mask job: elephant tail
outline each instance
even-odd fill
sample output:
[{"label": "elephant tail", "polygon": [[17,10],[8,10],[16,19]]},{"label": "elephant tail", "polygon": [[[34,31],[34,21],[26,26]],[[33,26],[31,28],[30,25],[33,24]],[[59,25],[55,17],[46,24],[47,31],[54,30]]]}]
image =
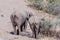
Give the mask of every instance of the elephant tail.
[{"label": "elephant tail", "polygon": [[17,16],[12,14],[10,17],[11,21],[14,22],[15,22],[15,18],[17,18]]}]

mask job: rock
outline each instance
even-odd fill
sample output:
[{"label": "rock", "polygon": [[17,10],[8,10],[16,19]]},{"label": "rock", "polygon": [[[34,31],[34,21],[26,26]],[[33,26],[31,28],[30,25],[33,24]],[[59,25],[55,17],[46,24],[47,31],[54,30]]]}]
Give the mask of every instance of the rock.
[{"label": "rock", "polygon": [[3,13],[1,16],[2,17],[4,17]]}]

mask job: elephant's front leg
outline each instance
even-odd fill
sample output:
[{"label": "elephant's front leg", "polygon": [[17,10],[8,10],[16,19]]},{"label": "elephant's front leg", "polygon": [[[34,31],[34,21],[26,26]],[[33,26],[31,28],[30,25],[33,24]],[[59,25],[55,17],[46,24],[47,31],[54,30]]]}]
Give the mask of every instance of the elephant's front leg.
[{"label": "elephant's front leg", "polygon": [[33,28],[33,36],[34,38],[38,38],[39,37],[39,33],[38,28],[39,30],[38,25],[37,27],[34,23]]},{"label": "elephant's front leg", "polygon": [[39,34],[38,29],[35,28],[35,38],[39,39],[37,38],[39,38]]},{"label": "elephant's front leg", "polygon": [[38,38],[39,34],[38,36],[38,29],[34,28],[33,29],[33,36],[34,38]]},{"label": "elephant's front leg", "polygon": [[20,25],[18,25],[19,33],[20,36],[21,34],[21,29]]},{"label": "elephant's front leg", "polygon": [[24,25],[23,31],[26,32],[27,26],[27,20],[26,20],[23,25]]},{"label": "elephant's front leg", "polygon": [[36,36],[36,30],[33,24],[30,24],[30,27],[32,31],[32,37],[35,38],[36,38],[37,34]]},{"label": "elephant's front leg", "polygon": [[32,31],[32,37],[34,37],[33,25],[29,23],[31,31]]}]

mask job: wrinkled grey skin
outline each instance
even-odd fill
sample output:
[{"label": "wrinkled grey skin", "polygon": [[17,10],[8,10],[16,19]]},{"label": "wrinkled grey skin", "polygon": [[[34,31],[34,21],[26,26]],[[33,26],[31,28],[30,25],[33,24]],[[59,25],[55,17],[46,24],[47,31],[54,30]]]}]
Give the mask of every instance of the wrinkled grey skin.
[{"label": "wrinkled grey skin", "polygon": [[[19,36],[21,32],[25,30],[27,25],[26,24],[26,23],[33,14],[26,11],[21,12],[17,11],[15,11],[11,14],[10,18],[13,26],[14,32],[14,34],[17,34],[16,25],[19,30]],[[23,28],[24,26],[24,30]]]},{"label": "wrinkled grey skin", "polygon": [[29,20],[29,24],[32,31],[32,37],[37,38],[39,37],[40,28],[41,26],[40,25],[40,21],[41,21],[39,16],[32,16]]}]

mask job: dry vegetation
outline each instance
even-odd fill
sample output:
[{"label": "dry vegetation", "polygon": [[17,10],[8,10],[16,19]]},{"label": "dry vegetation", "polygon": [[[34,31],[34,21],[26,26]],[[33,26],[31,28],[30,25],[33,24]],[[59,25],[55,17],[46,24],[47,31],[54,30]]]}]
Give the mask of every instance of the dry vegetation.
[{"label": "dry vegetation", "polygon": [[[60,0],[52,0],[50,1],[50,0],[44,1],[44,0],[28,0],[27,2],[28,2],[29,5],[28,5],[28,8],[25,7],[27,3],[24,2],[25,0],[0,0],[0,40],[60,40],[58,37],[58,36],[55,37],[55,36],[50,36],[48,31],[48,33],[46,33],[45,32],[41,34],[42,36],[39,39],[34,39],[34,38],[32,38],[29,36],[31,34],[31,31],[30,28],[27,28],[27,34],[23,34],[24,36],[21,35],[19,36],[19,35],[12,35],[12,34],[10,34],[10,32],[13,32],[13,29],[11,24],[11,21],[10,21],[10,16],[14,10],[13,8],[17,9],[21,11],[21,10],[24,10],[26,8],[27,10],[32,11],[33,13],[37,13],[36,11],[38,11],[38,13],[41,13],[41,11],[44,11],[44,12],[42,12],[42,15],[44,15],[45,17],[49,19],[50,16],[53,20],[54,16],[56,16],[57,15],[59,17],[60,16],[59,13],[60,13]],[[50,15],[50,14],[53,14],[53,15]],[[31,9],[29,7],[31,7]],[[46,14],[45,12],[47,12]],[[43,14],[43,13],[45,13],[45,14]],[[48,36],[46,34],[48,34]],[[34,10],[37,9],[37,10]],[[48,22],[47,20],[46,21]],[[59,5],[57,6],[57,5]],[[32,9],[32,8],[34,8]],[[58,12],[56,13],[56,12]],[[53,15],[55,15],[53,16]],[[57,10],[57,11],[56,10]],[[56,11],[56,12],[55,11]],[[41,15],[41,14],[40,15]],[[29,25],[28,25],[29,26]],[[44,31],[44,30],[43,30]],[[29,34],[30,33],[30,34]],[[56,38],[57,37],[57,38]]]},{"label": "dry vegetation", "polygon": [[[28,0],[29,5],[28,6],[38,11],[41,11],[41,10],[45,12],[45,14],[42,14],[44,16],[48,18],[46,21],[48,22],[49,21],[47,20],[52,19],[50,22],[55,18],[53,17],[58,17],[56,18],[60,19],[60,0]],[[43,35],[45,33],[49,35],[50,34],[43,31],[44,32]],[[48,25],[50,23],[47,23],[47,24]],[[60,21],[58,21],[59,22],[60,24]],[[40,13],[41,16],[41,12]],[[46,22],[44,23],[46,24]],[[40,12],[38,12],[38,13],[39,13]],[[56,24],[57,24],[57,23],[56,22]],[[57,36],[57,38],[58,38],[58,37]]]},{"label": "dry vegetation", "polygon": [[58,15],[60,12],[59,13],[60,9],[60,0],[28,0],[29,4],[30,5],[34,7],[35,9],[39,10],[43,10],[45,12],[50,13],[48,14]]}]

